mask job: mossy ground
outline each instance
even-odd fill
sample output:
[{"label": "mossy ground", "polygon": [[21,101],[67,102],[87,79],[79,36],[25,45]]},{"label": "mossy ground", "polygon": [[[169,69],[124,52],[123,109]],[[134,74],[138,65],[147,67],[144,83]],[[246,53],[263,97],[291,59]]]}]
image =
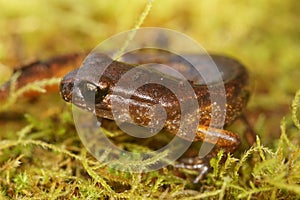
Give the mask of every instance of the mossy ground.
[{"label": "mossy ground", "polygon": [[[249,1],[232,1],[191,0],[185,1],[163,0],[153,2],[152,10],[142,26],[154,26],[170,28],[184,33],[192,37],[210,52],[229,55],[239,59],[246,65],[251,75],[251,98],[245,114],[259,137],[257,142],[252,148],[244,142],[240,149],[221,164],[220,156],[210,162],[214,170],[196,186],[191,183],[192,171],[184,170],[179,171],[170,166],[161,170],[143,174],[133,174],[111,170],[96,161],[87,153],[75,131],[70,106],[61,100],[58,93],[43,94],[38,98],[29,100],[19,97],[5,108],[1,104],[0,126],[0,199],[7,199],[101,199],[109,197],[119,199],[197,199],[201,198],[214,199],[230,198],[255,199],[298,199],[300,195],[300,139],[299,114],[300,94],[299,89],[300,67],[300,26],[298,22],[300,13],[300,2],[295,0],[281,1],[277,0]],[[147,2],[135,0],[131,2],[123,0],[111,1],[72,1],[46,0],[8,1],[0,0],[0,62],[0,79],[4,80],[11,73],[10,67],[66,53],[90,50],[103,40],[112,35],[132,28],[139,17]],[[118,144],[134,150],[144,148],[136,144],[125,143],[124,137]],[[242,133],[246,127],[238,121],[229,129]],[[56,84],[60,80],[50,80]]]}]

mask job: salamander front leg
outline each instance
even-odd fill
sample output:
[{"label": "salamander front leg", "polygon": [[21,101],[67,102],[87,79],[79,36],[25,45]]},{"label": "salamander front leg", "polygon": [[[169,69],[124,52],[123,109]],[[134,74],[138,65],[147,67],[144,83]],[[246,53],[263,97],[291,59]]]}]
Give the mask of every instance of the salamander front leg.
[{"label": "salamander front leg", "polygon": [[232,153],[238,148],[240,144],[240,140],[239,136],[227,130],[214,128],[201,125],[199,125],[198,128],[194,141],[199,141],[199,140],[204,142],[216,145],[215,149],[223,149],[225,153]]},{"label": "salamander front leg", "polygon": [[182,168],[194,170],[199,172],[198,176],[194,179],[193,183],[197,183],[204,177],[207,172],[211,170],[210,164],[209,163],[209,159],[205,158],[196,157],[192,157],[190,158],[186,158],[180,159],[180,163],[173,166],[176,168]]},{"label": "salamander front leg", "polygon": [[207,127],[208,126],[199,125],[198,128],[196,136],[194,141],[203,141],[207,143],[214,144],[215,144],[215,146],[206,156],[202,158],[198,157],[190,158],[185,158],[180,160],[181,163],[175,165],[176,168],[180,168],[193,169],[199,171],[199,175],[195,178],[194,183],[198,183],[211,168],[209,161],[212,157],[216,156],[217,152],[223,149],[225,154],[226,153],[232,153],[239,147],[240,143],[240,141],[239,136],[229,131],[220,129]]}]

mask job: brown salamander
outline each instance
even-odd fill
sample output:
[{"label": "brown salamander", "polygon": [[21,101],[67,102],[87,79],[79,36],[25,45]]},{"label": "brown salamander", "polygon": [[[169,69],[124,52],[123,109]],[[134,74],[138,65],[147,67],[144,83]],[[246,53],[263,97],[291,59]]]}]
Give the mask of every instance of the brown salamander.
[{"label": "brown salamander", "polygon": [[[105,55],[98,53],[90,54],[84,62],[81,68],[80,76],[77,75],[79,69],[73,70],[62,79],[60,87],[61,95],[65,101],[70,102],[79,107],[95,113],[98,117],[114,120],[112,109],[112,101],[117,101],[116,105],[121,110],[118,115],[118,120],[124,123],[134,123],[141,126],[152,127],[163,119],[159,117],[153,119],[151,112],[151,108],[155,105],[159,104],[166,112],[166,116],[163,128],[169,132],[174,134],[186,140],[201,141],[216,144],[215,150],[205,158],[210,158],[220,149],[224,149],[225,152],[234,152],[240,143],[239,136],[229,131],[218,128],[208,128],[210,124],[212,116],[212,104],[209,93],[208,86],[212,86],[224,83],[226,98],[226,113],[224,123],[225,126],[230,124],[240,115],[248,100],[249,95],[248,86],[248,74],[244,66],[235,60],[227,57],[215,55],[211,56],[222,75],[223,83],[215,82],[206,84],[203,80],[193,80],[196,73],[187,61],[180,56],[164,52],[143,51],[145,52],[136,51],[124,56],[122,61],[116,61]],[[118,85],[118,81],[127,73],[137,65],[151,63],[165,64],[181,71],[188,80],[194,90],[199,107],[197,111],[191,109],[186,111],[194,114],[181,113],[180,104],[174,93],[161,85],[155,83],[155,76],[161,77],[164,81],[177,86],[178,90],[184,95],[184,91],[180,90],[180,83],[181,79],[169,76],[155,70],[142,69],[132,76],[128,76],[122,81],[135,82],[141,82],[145,83],[134,91],[128,90],[127,86]],[[198,127],[196,131],[196,136],[192,138],[188,131],[179,131],[182,117],[186,119],[183,123],[193,123],[186,118],[191,117],[195,117],[198,110],[199,112]],[[201,62],[206,57],[199,55],[188,55],[195,60]],[[201,161],[198,167],[202,172],[208,169]],[[123,114],[122,108],[129,105],[129,114]],[[191,97],[186,95],[182,101],[189,102]],[[219,91],[213,91],[218,95]],[[129,91],[131,95],[126,95]],[[217,113],[215,117],[221,113]]]},{"label": "brown salamander", "polygon": [[[154,126],[156,122],[162,120],[159,118],[153,119],[151,113],[151,108],[155,105],[159,104],[166,112],[166,116],[163,128],[169,132],[174,134],[186,140],[200,141],[204,140],[209,143],[216,143],[216,149],[207,158],[209,159],[215,152],[221,148],[226,152],[234,152],[240,144],[239,136],[231,132],[218,127],[208,128],[212,118],[212,104],[216,103],[211,101],[208,87],[224,83],[226,99],[226,114],[224,120],[224,126],[229,125],[240,115],[248,100],[249,95],[248,84],[248,74],[244,66],[235,60],[227,57],[215,55],[211,56],[222,75],[223,83],[215,82],[207,83],[194,77],[196,73],[188,62],[180,56],[164,52],[146,51],[141,52],[137,51],[130,53],[123,57],[123,61],[116,61],[105,55],[97,53],[91,54],[85,59],[81,72],[81,76],[77,76],[79,68],[72,71],[65,75],[60,84],[60,91],[61,95],[64,100],[84,109],[92,111],[99,117],[114,120],[111,102],[117,100],[119,106],[125,103],[129,105],[129,115],[120,116],[122,122],[128,122],[143,126],[149,127]],[[194,92],[199,106],[198,110],[188,110],[187,113],[181,113],[180,107],[180,103],[172,91],[158,84],[150,83],[154,73],[167,82],[176,85],[180,91],[181,83],[180,78],[163,74],[158,69],[141,69],[136,77],[127,77],[128,81],[144,81],[145,84],[134,91],[130,91],[117,84],[121,77],[136,66],[144,63],[156,63],[165,64],[174,68],[181,72],[188,80]],[[86,54],[75,54],[60,57],[43,62],[32,63],[20,69],[22,73],[17,81],[17,87],[20,87],[32,81],[46,78],[63,76],[66,72],[78,67]],[[186,118],[198,116],[197,123],[196,133],[195,137],[190,137],[189,133],[182,131],[178,132],[180,124],[180,120],[182,116]],[[9,82],[0,87],[0,99],[7,97],[9,90]],[[192,59],[202,61],[203,57],[200,55],[189,55]],[[197,168],[205,172],[208,168],[201,162]],[[191,96],[186,96],[182,101],[189,102]],[[126,95],[127,92],[133,92],[128,99]],[[189,159],[187,164],[194,164]],[[218,96],[218,90],[214,92]],[[188,116],[188,112],[194,113]],[[183,95],[185,91],[181,91]]]}]

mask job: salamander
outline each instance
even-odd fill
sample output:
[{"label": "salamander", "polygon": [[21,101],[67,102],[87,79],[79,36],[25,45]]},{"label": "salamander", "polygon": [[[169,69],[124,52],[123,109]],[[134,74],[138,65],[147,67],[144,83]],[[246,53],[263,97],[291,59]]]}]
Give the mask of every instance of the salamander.
[{"label": "salamander", "polygon": [[[209,91],[209,87],[224,84],[226,103],[225,107],[226,109],[224,121],[225,126],[229,125],[240,115],[248,100],[249,96],[249,91],[248,87],[249,77],[246,68],[240,63],[234,59],[218,55],[211,55],[212,59],[221,73],[223,82],[215,82],[207,83],[202,79],[192,77],[197,73],[182,56],[172,54],[162,51],[157,52],[148,50],[131,52],[124,56],[122,60],[113,60],[108,56],[97,52],[88,56],[80,69],[76,69],[67,74],[61,81],[60,90],[63,99],[81,108],[95,113],[96,117],[114,120],[114,114],[112,108],[112,102],[118,102],[114,105],[120,110],[117,117],[121,123],[133,123],[143,127],[154,128],[163,118],[159,115],[153,118],[151,108],[158,104],[166,113],[166,117],[163,126],[165,130],[186,140],[195,141],[204,141],[210,143],[216,144],[215,149],[205,158],[208,159],[215,155],[218,150],[223,149],[226,153],[235,151],[240,144],[240,139],[238,135],[227,130],[211,125],[212,115],[212,104],[217,102],[211,102]],[[187,108],[187,113],[181,113],[180,106],[180,102],[172,91],[162,85],[154,83],[158,79],[152,77],[160,77],[166,83],[175,85],[184,97],[182,100],[188,104],[192,97],[184,94],[180,86],[181,79],[159,71],[161,70],[144,68],[139,70],[132,76],[128,76],[124,79],[124,75],[137,66],[149,63],[164,64],[174,68],[184,74],[192,88],[199,106],[199,110],[195,110]],[[145,84],[130,92],[127,85],[117,85],[122,77],[124,82],[141,82]],[[190,117],[194,118],[198,116],[196,133],[195,137],[191,136],[193,121],[188,120]],[[197,62],[202,63],[206,58],[204,55],[186,55]],[[183,131],[179,131],[180,127],[180,123],[191,123],[191,130]],[[202,171],[207,171],[206,163],[200,162],[196,159],[198,168]],[[212,91],[221,98],[222,92],[217,90]],[[129,107],[129,114],[121,110],[126,107]],[[187,165],[183,165],[187,167],[191,164],[191,160],[187,160]],[[220,113],[216,112],[214,117],[217,118]],[[197,111],[201,115],[196,115]],[[80,76],[76,75],[80,72]],[[131,93],[128,97],[127,93]]]},{"label": "salamander", "polygon": [[[232,132],[213,125],[211,127],[212,113],[212,106],[217,103],[211,101],[209,88],[220,84],[224,84],[226,102],[225,109],[224,126],[230,125],[242,112],[246,105],[249,98],[249,90],[248,86],[249,78],[246,68],[239,62],[231,58],[219,55],[211,55],[212,59],[221,73],[222,82],[214,82],[206,83],[193,68],[189,62],[185,60],[182,56],[162,51],[154,51],[139,51],[131,52],[123,56],[122,60],[114,60],[105,54],[97,53],[92,53],[84,60],[83,65],[80,69],[75,69],[83,59],[86,54],[79,54],[65,56],[43,62],[33,63],[22,68],[22,73],[17,82],[18,87],[37,79],[48,78],[54,76],[60,77],[69,70],[74,69],[65,75],[62,79],[60,85],[60,93],[63,99],[81,108],[95,113],[96,117],[114,120],[112,108],[112,101],[117,102],[116,106],[122,111],[122,106],[127,105],[129,109],[129,113],[123,115],[122,112],[118,118],[123,123],[132,123],[146,127],[155,128],[155,124],[162,120],[159,116],[154,120],[150,109],[160,104],[160,108],[165,110],[166,117],[163,126],[165,130],[180,137],[185,140],[194,141],[204,141],[210,143],[216,143],[215,150],[205,158],[211,159],[219,149],[223,149],[227,153],[231,153],[235,151],[240,144],[240,139],[238,135]],[[129,77],[125,78],[125,82],[140,81],[146,83],[133,91],[129,91],[124,85],[118,85],[118,81],[128,72],[137,66],[150,63],[163,64],[171,67],[177,70],[184,75],[194,92],[196,100],[199,106],[197,110],[187,109],[186,113],[181,113],[180,106],[181,101],[188,103],[192,97],[184,94],[185,90],[181,92],[185,99],[179,101],[171,90],[159,84],[153,83],[155,77],[159,77],[167,83],[176,85],[180,92],[182,79],[181,78],[168,74],[163,73],[154,67],[153,69],[141,68],[135,77]],[[197,122],[196,126],[195,135],[191,137],[190,133],[183,131],[179,131],[182,117],[184,117],[184,123]],[[8,93],[9,83],[7,83],[0,88],[0,98],[7,97]],[[196,159],[196,165],[202,172],[206,172],[208,164]],[[197,62],[202,63],[205,56],[193,54],[187,56]],[[187,160],[187,165],[180,166],[186,166],[195,164],[191,160]],[[222,93],[217,90],[213,92],[217,95]],[[189,118],[194,118],[197,116],[199,118],[190,120]],[[76,75],[81,70],[80,76]],[[213,117],[218,118],[218,113]],[[61,67],[66,65],[66,69]],[[126,95],[130,92],[130,96]]]}]

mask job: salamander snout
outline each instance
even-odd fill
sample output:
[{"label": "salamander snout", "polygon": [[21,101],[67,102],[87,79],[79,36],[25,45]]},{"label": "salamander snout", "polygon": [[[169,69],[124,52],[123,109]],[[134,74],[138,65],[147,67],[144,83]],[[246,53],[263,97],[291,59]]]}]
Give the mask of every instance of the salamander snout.
[{"label": "salamander snout", "polygon": [[70,102],[77,106],[89,111],[94,111],[96,104],[101,104],[102,100],[110,93],[110,84],[111,80],[106,77],[102,77],[100,81],[96,83],[89,80],[85,78],[84,80],[81,76],[77,76],[78,70],[73,70],[75,71],[72,71],[63,78],[60,85],[60,93],[62,97],[66,102]]},{"label": "salamander snout", "polygon": [[75,83],[74,77],[76,77],[77,71],[78,70],[74,70],[69,73],[61,80],[60,85],[60,94],[63,99],[67,102],[72,102],[72,97],[74,86],[74,81]]}]

